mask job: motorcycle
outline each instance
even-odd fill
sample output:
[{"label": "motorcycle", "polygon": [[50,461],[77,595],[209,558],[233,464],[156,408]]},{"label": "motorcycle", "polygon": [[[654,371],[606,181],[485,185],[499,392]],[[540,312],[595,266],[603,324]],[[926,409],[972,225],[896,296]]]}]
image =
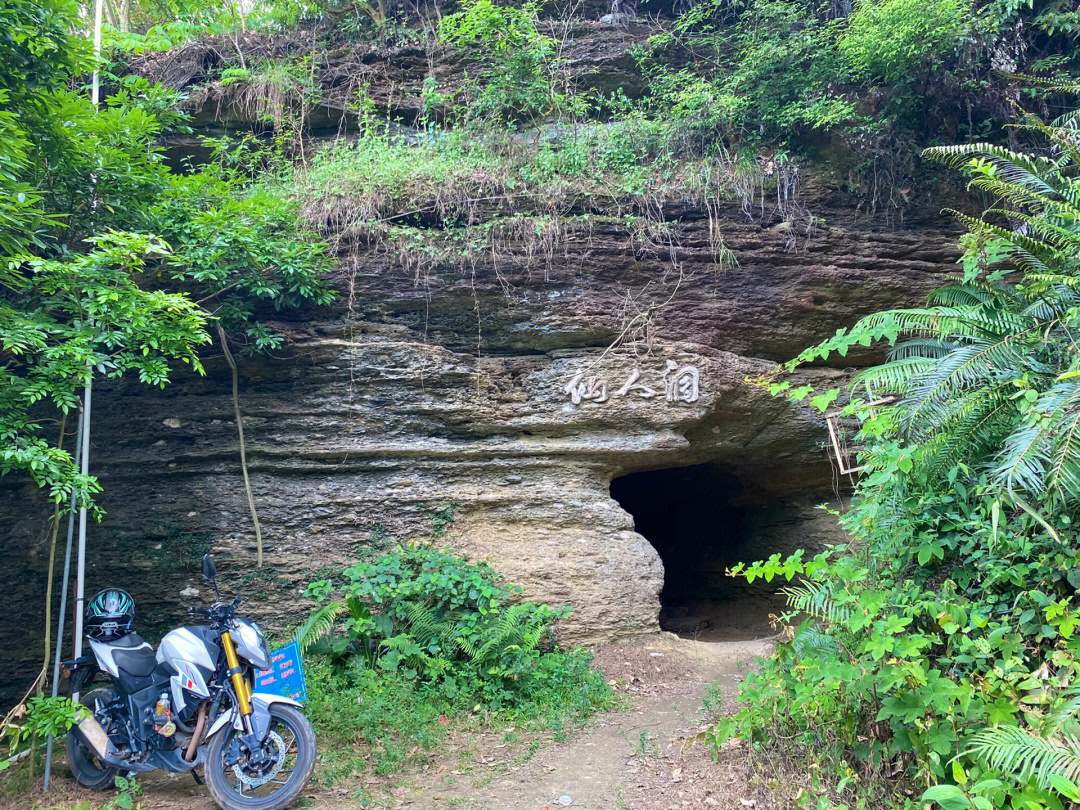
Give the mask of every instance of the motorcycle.
[{"label": "motorcycle", "polygon": [[108,640],[88,639],[91,653],[63,664],[75,699],[103,673],[109,680],[80,696],[90,713],[67,732],[67,761],[78,783],[92,789],[110,789],[118,772],[135,773],[159,769],[179,773],[190,772],[201,785],[196,769],[201,764],[210,794],[222,810],[282,810],[301,793],[312,773],[317,752],[314,733],[298,702],[283,696],[253,692],[255,673],[270,667],[270,652],[262,630],[255,622],[238,616],[239,596],[230,602],[221,600],[213,561],[208,553],[202,559],[202,575],[213,585],[217,601],[208,608],[190,608],[188,612],[206,623],[177,628],[164,635],[156,651],[133,631]]}]

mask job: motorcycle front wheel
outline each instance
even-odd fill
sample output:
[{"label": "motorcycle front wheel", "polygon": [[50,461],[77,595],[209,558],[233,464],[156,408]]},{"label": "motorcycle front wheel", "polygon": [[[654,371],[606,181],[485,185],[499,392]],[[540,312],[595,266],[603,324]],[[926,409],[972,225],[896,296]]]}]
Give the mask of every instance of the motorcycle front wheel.
[{"label": "motorcycle front wheel", "polygon": [[206,782],[213,799],[224,810],[282,810],[294,801],[304,788],[314,768],[316,748],[315,736],[309,721],[297,708],[286,704],[274,703],[269,708],[271,719],[267,735],[263,744],[266,760],[255,766],[241,748],[239,761],[231,765],[226,764],[226,755],[238,753],[237,731],[230,726],[218,733],[210,743],[205,765]]}]

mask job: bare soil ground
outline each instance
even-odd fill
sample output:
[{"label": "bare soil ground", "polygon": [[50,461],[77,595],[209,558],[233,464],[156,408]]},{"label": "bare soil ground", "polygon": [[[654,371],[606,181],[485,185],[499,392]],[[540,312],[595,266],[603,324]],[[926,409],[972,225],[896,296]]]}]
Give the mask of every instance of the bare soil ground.
[{"label": "bare soil ground", "polygon": [[[329,790],[309,789],[297,806],[332,809],[349,807],[406,808],[410,810],[554,810],[566,806],[588,810],[681,810],[685,808],[770,808],[782,806],[779,796],[749,780],[745,758],[737,743],[728,743],[715,763],[697,737],[703,727],[702,700],[705,685],[717,681],[727,709],[733,704],[736,688],[754,657],[767,651],[771,641],[757,638],[761,628],[755,627],[722,641],[686,639],[666,633],[644,641],[601,648],[595,661],[616,690],[626,696],[626,708],[599,716],[566,742],[555,743],[508,729],[451,734],[429,766],[396,779],[364,777]],[[142,778],[144,810],[214,810],[208,794],[188,776],[154,775]],[[31,808],[67,808],[84,800],[98,808],[104,796],[79,789],[68,776],[61,754],[57,759],[52,793],[0,798],[0,810]]]},{"label": "bare soil ground", "polygon": [[565,806],[590,810],[662,810],[688,808],[770,807],[767,798],[749,784],[742,755],[734,745],[724,752],[716,764],[696,737],[702,728],[702,696],[705,683],[718,680],[726,702],[734,698],[735,688],[752,659],[768,649],[768,641],[748,640],[711,643],[683,639],[665,634],[646,642],[603,649],[596,662],[616,688],[630,696],[630,711],[604,715],[568,742],[541,748],[527,763],[515,764],[510,760],[488,762],[489,774],[475,773],[464,779],[420,782],[401,797],[400,807],[434,810],[451,807],[468,810],[552,810]]}]

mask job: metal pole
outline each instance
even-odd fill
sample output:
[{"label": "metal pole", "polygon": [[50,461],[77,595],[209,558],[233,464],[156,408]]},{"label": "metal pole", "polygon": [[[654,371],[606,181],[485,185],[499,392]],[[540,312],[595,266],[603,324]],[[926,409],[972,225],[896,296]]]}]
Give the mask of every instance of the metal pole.
[{"label": "metal pole", "polygon": [[92,78],[91,101],[96,108],[99,103],[99,93],[100,89],[99,70],[102,46],[103,4],[103,0],[96,0],[93,37],[94,68]]},{"label": "metal pole", "polygon": [[[60,601],[51,690],[51,695],[54,699],[58,694],[62,644],[64,632],[67,595],[69,587],[77,492],[73,487],[69,511],[63,576]],[[44,778],[44,792],[48,793],[50,780],[54,737],[50,734],[47,738]],[[83,428],[83,416],[81,402],[76,434],[74,462],[76,467],[80,468],[81,450],[81,439]]]},{"label": "metal pole", "polygon": [[[81,658],[83,642],[83,618],[85,595],[85,566],[86,522],[87,512],[85,494],[79,509],[79,534],[77,559],[74,628],[74,658]],[[92,78],[91,101],[96,108],[99,104],[100,94],[99,68],[101,57],[102,44],[103,0],[96,0],[93,37],[94,67]],[[93,364],[87,366],[87,378],[84,395],[84,412],[82,440],[81,472],[84,478],[89,475],[89,445]],[[95,213],[97,204],[96,191],[97,174],[91,174],[91,211]],[[78,692],[72,694],[73,700],[78,701]]]},{"label": "metal pole", "polygon": [[[83,639],[83,618],[85,595],[86,522],[87,516],[86,493],[84,493],[79,510],[79,530],[77,559],[74,628],[74,658],[78,659],[82,655]],[[84,409],[81,442],[81,472],[85,479],[89,474],[89,450],[92,376],[87,378],[84,393]],[[72,694],[73,700],[78,701],[78,692]]]}]

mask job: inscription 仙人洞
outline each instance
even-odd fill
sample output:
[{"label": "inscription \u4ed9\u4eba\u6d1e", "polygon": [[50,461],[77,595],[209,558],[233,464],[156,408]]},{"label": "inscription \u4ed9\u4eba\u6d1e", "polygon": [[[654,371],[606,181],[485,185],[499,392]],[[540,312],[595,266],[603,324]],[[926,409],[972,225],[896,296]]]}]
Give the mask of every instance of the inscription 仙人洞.
[{"label": "inscription \u4ed9\u4eba\u6d1e", "polygon": [[[583,371],[577,372],[563,390],[573,405],[591,402],[597,404],[608,402],[612,398],[634,397],[650,400],[658,396],[658,389],[643,383],[641,369],[635,367],[619,388],[609,393],[606,380],[601,375],[588,375]],[[668,360],[661,381],[666,401],[672,403],[694,403],[700,398],[700,370],[692,365],[680,365],[672,360]]]}]

